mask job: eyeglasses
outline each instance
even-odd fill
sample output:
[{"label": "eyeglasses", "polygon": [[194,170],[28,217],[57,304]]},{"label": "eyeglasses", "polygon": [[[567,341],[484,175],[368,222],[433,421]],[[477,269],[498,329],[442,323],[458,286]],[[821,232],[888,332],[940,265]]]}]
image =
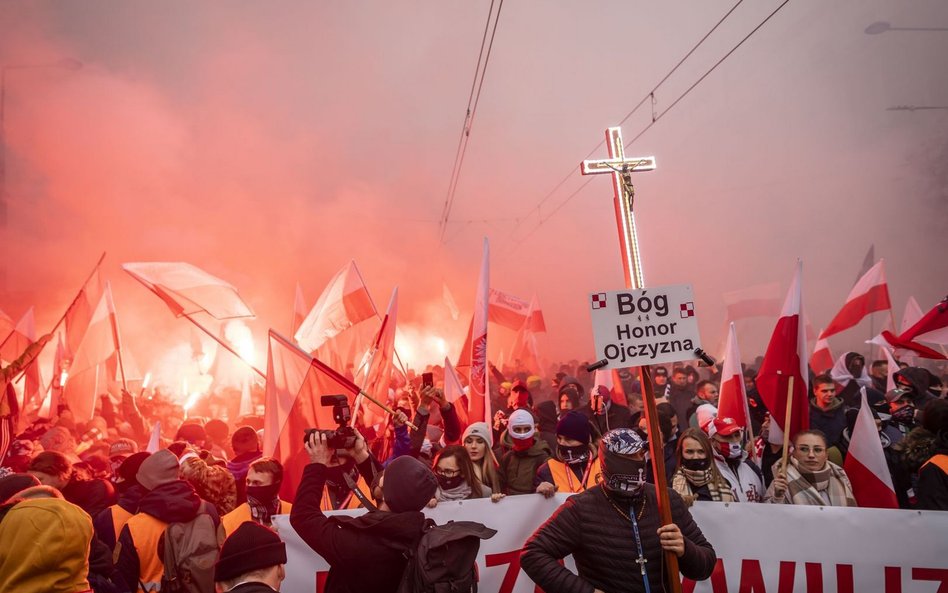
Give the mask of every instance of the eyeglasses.
[{"label": "eyeglasses", "polygon": [[811,450],[814,455],[820,455],[826,452],[826,448],[817,446],[818,447],[810,447],[805,445],[796,448],[797,450],[806,455],[810,454]]},{"label": "eyeglasses", "polygon": [[435,472],[446,478],[450,478],[459,476],[461,474],[460,470],[456,470],[444,469],[438,468]]}]

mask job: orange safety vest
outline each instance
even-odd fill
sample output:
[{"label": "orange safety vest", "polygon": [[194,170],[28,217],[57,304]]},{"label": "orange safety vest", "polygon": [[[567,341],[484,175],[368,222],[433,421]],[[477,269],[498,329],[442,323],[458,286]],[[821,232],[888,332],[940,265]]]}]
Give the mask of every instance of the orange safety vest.
[{"label": "orange safety vest", "polygon": [[[243,503],[232,511],[220,518],[225,531],[227,537],[243,523],[253,520],[250,511],[249,503]],[[281,500],[278,514],[290,514],[292,507],[290,503]]]},{"label": "orange safety vest", "polygon": [[163,562],[158,553],[158,543],[168,524],[146,513],[139,513],[128,519],[127,524],[139,561],[138,591],[148,593],[160,590],[164,567]]},{"label": "orange safety vest", "polygon": [[[356,509],[362,507],[361,501],[350,491],[347,497],[338,510],[349,509]],[[328,490],[324,486],[320,508],[324,511],[337,510],[333,508]],[[356,487],[364,494],[367,499],[372,500],[371,492],[365,480],[361,475],[356,483]]]},{"label": "orange safety vest", "polygon": [[558,460],[548,459],[548,466],[553,477],[554,483],[558,492],[577,493],[582,492],[591,487],[595,486],[598,481],[601,472],[600,463],[598,459],[593,460],[592,464],[587,466],[584,477],[581,481],[575,474],[564,462]]},{"label": "orange safety vest", "polygon": [[119,506],[121,505],[116,504],[109,507],[113,524],[113,528],[115,535],[115,542],[117,543],[123,527],[134,514]]},{"label": "orange safety vest", "polygon": [[930,463],[934,464],[941,469],[944,473],[948,474],[948,455],[942,454],[937,454],[929,459],[922,467]]}]

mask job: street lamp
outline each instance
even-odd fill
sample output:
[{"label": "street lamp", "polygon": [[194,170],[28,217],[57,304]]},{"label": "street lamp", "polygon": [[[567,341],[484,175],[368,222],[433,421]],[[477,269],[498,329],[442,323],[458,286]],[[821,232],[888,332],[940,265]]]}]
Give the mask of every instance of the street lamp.
[{"label": "street lamp", "polygon": [[948,31],[948,28],[944,27],[893,27],[890,22],[881,21],[870,24],[864,31],[866,34],[875,35],[887,32],[888,31]]},{"label": "street lamp", "polygon": [[[6,164],[5,123],[5,101],[7,73],[15,70],[38,69],[47,69],[52,68],[76,71],[84,67],[82,62],[72,58],[63,58],[52,62],[32,63],[21,63],[7,64],[0,67],[0,235],[5,235],[7,223]],[[6,262],[0,264],[0,291],[6,291]]]}]

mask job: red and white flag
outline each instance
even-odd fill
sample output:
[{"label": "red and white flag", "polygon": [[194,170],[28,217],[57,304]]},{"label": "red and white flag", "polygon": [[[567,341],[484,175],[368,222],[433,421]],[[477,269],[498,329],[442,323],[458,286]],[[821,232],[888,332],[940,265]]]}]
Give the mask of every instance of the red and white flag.
[{"label": "red and white flag", "polygon": [[459,318],[460,312],[452,293],[445,282],[443,282],[442,299],[451,316],[452,320],[457,321]]},{"label": "red and white flag", "polygon": [[722,297],[727,308],[726,318],[730,321],[737,321],[743,319],[757,317],[776,317],[780,312],[780,288],[778,283],[761,284],[724,293]]},{"label": "red and white flag", "polygon": [[295,294],[293,317],[291,327],[291,334],[294,336],[302,324],[307,314],[304,298],[300,284],[297,282]]},{"label": "red and white flag", "polygon": [[741,359],[734,322],[729,324],[729,330],[722,367],[718,406],[718,417],[725,418],[731,418],[746,431],[750,423],[750,416],[741,363]]},{"label": "red and white flag", "polygon": [[93,418],[97,397],[107,391],[108,379],[104,363],[117,352],[118,346],[115,341],[117,330],[112,323],[115,319],[110,287],[107,282],[102,296],[93,313],[82,341],[70,364],[68,377],[63,393],[63,400],[69,407],[77,422],[88,422]]},{"label": "red and white flag", "polygon": [[465,427],[469,424],[466,405],[467,399],[460,377],[448,357],[446,357],[444,371],[444,392],[446,401],[450,402],[455,404],[455,408],[462,426]]},{"label": "red and white flag", "polygon": [[834,360],[828,342],[827,338],[821,335],[817,341],[809,361],[810,367],[816,375],[829,371],[834,365]]},{"label": "red and white flag", "polygon": [[536,314],[542,326],[542,313],[538,307],[534,313],[534,304],[504,292],[491,288],[489,292],[489,321],[514,330],[518,330],[526,324],[528,320],[532,320],[532,315]]},{"label": "red and white flag", "polygon": [[618,369],[599,369],[595,371],[593,385],[594,387],[603,386],[610,390],[611,397],[613,402],[619,405],[628,406],[628,400],[621,381],[618,375]]},{"label": "red and white flag", "polygon": [[[788,431],[791,438],[799,431],[809,427],[808,377],[805,328],[803,323],[802,262],[798,260],[793,279],[756,380],[758,391],[771,415],[772,421],[768,436],[771,443],[782,444],[784,430]],[[789,378],[794,377],[791,399],[791,419],[787,422],[787,410]]]},{"label": "red and white flag", "polygon": [[865,387],[861,391],[861,403],[855,424],[852,430],[848,453],[844,462],[844,469],[851,482],[854,496],[859,507],[884,508],[898,508],[897,499],[876,424],[868,406]]},{"label": "red and white flag", "polygon": [[151,453],[157,452],[161,447],[161,425],[160,421],[156,421],[153,426],[148,443],[146,448],[146,452]]},{"label": "red and white flag", "polygon": [[945,355],[921,343],[925,343],[944,346],[948,344],[948,297],[946,297],[907,330],[903,331],[898,337],[887,331],[883,331],[882,335],[888,343],[895,347],[913,351],[923,357],[933,359],[947,359]]},{"label": "red and white flag", "polygon": [[221,320],[254,317],[254,313],[242,299],[235,287],[195,266],[184,262],[131,262],[122,264],[124,270],[163,300],[176,317],[205,313],[216,319]]},{"label": "red and white flag", "polygon": [[1,310],[0,311],[0,340],[6,340],[9,335],[13,332],[16,326],[12,318]]},{"label": "red and white flag", "polygon": [[298,345],[307,352],[314,352],[328,340],[336,336],[345,330],[362,321],[377,315],[377,311],[354,260],[350,260],[330,281],[296,332],[294,337]]},{"label": "red and white flag", "polygon": [[76,353],[88,327],[92,315],[102,296],[104,288],[97,265],[89,279],[83,287],[65,314],[65,332],[66,340],[65,345],[66,359],[71,360]]},{"label": "red and white flag", "polygon": [[891,306],[887,284],[885,278],[884,259],[880,259],[867,273],[863,275],[850,292],[842,308],[822,332],[820,336],[824,338],[834,335],[855,326],[864,318],[874,312],[890,310]]},{"label": "red and white flag", "polygon": [[[379,401],[387,402],[389,388],[394,367],[395,339],[396,335],[398,308],[398,290],[396,286],[390,298],[387,311],[371,348],[367,365],[366,379],[362,386],[364,391]],[[354,427],[357,416],[357,411],[361,410],[364,425],[369,426],[375,425],[385,420],[385,412],[359,395],[356,399],[352,421]]]},{"label": "red and white flag", "polygon": [[263,451],[265,455],[277,458],[284,465],[284,476],[279,497],[292,502],[301,479],[303,470],[309,460],[303,446],[304,433],[307,428],[336,429],[331,407],[322,406],[320,399],[322,395],[345,395],[351,405],[359,390],[353,383],[317,359],[313,358],[290,341],[270,329],[268,342],[269,349],[265,398],[264,436]]},{"label": "red and white flag", "polygon": [[[31,344],[36,341],[36,335],[34,309],[31,307],[3,338],[3,342],[0,346],[0,359],[11,362],[20,358]],[[31,404],[40,405],[41,391],[41,379],[38,359],[34,359],[24,369],[24,379],[22,399],[18,401],[21,419],[25,419],[27,413],[34,409]]]},{"label": "red and white flag", "polygon": [[491,415],[488,382],[487,359],[489,304],[489,244],[486,237],[483,244],[482,264],[475,298],[474,315],[472,326],[470,353],[470,391],[468,405],[468,417],[471,422],[483,421],[491,423]]},{"label": "red and white flag", "polygon": [[907,301],[902,316],[899,331],[901,333],[906,331],[915,324],[923,317],[924,313],[914,296],[910,296]]}]

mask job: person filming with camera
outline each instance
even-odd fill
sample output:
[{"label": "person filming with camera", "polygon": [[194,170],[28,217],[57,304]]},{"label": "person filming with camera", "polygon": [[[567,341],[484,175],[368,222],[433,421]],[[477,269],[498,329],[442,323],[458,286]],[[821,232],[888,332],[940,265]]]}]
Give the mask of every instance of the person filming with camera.
[{"label": "person filming with camera", "polygon": [[[408,562],[404,552],[421,538],[425,525],[425,517],[420,511],[435,494],[438,483],[430,468],[415,458],[408,456],[398,457],[389,464],[382,478],[383,501],[379,509],[357,517],[336,516],[327,518],[320,505],[336,453],[329,445],[327,434],[321,431],[308,431],[305,448],[311,462],[305,469],[290,516],[290,523],[303,540],[329,563],[330,569],[325,588],[325,593],[373,591],[378,592],[395,592]],[[360,435],[349,456],[359,468],[371,459]]]},{"label": "person filming with camera", "polygon": [[[351,415],[346,397],[340,395],[322,396],[321,401],[323,406],[332,406],[334,419],[339,426],[336,430],[325,430],[309,429],[306,433],[304,444],[308,444],[310,438],[314,433],[322,436],[331,457],[324,463],[323,482],[325,486],[322,490],[319,500],[322,511],[345,509],[354,509],[363,506],[359,493],[366,499],[371,498],[369,485],[382,470],[382,465],[371,453],[362,435],[356,430],[348,426]],[[303,492],[302,483],[297,493],[297,498]]]}]

